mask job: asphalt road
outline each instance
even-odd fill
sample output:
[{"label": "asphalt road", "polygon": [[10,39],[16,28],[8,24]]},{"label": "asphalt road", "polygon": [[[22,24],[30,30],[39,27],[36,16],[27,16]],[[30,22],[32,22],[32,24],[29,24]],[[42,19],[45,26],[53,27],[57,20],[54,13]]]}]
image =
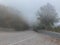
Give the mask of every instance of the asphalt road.
[{"label": "asphalt road", "polygon": [[[21,32],[0,32],[0,45],[60,45],[60,41],[60,40],[56,40],[56,39],[50,37],[50,36],[39,33],[37,33],[33,31],[23,31]],[[59,43],[57,43],[58,41]]]}]

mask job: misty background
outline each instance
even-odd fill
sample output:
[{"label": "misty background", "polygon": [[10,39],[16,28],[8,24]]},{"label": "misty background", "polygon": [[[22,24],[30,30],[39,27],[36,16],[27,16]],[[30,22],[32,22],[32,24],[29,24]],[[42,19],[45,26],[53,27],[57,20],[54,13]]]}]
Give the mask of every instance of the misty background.
[{"label": "misty background", "polygon": [[[32,25],[32,24],[37,22],[36,16],[37,12],[41,6],[46,5],[44,4],[50,3],[54,6],[58,14],[59,15],[60,15],[60,1],[58,0],[0,0],[0,4],[2,4],[13,8],[18,10],[22,12],[23,16],[26,20],[28,23]],[[59,22],[59,24],[60,24],[60,23]],[[59,17],[60,17],[60,16],[59,16]]]}]

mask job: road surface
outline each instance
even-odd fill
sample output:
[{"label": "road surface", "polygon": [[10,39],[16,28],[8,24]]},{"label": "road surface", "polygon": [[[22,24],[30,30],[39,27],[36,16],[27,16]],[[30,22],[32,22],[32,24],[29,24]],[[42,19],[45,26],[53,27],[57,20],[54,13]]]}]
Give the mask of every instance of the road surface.
[{"label": "road surface", "polygon": [[53,38],[47,35],[42,34],[34,32],[35,31],[24,31],[20,32],[0,32],[0,45],[60,45],[60,39]]}]

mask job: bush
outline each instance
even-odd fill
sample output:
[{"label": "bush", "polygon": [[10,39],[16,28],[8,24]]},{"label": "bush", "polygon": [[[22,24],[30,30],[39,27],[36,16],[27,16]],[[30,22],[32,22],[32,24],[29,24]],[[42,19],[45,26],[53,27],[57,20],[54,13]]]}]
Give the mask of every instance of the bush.
[{"label": "bush", "polygon": [[22,16],[21,12],[15,9],[11,8],[1,5],[0,6],[0,27],[7,28],[13,28],[17,30],[15,31],[18,31],[23,30],[28,28],[28,24],[26,24]]},{"label": "bush", "polygon": [[60,26],[58,26],[54,28],[53,31],[58,32],[60,32]]}]

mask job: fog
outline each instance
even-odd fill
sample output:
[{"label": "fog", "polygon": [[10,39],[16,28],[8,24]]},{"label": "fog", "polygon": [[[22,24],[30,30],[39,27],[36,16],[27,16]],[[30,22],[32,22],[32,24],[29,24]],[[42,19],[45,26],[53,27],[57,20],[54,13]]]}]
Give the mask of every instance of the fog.
[{"label": "fog", "polygon": [[18,10],[22,12],[24,17],[25,17],[29,24],[34,23],[32,22],[36,22],[36,16],[37,12],[41,6],[45,5],[47,3],[51,3],[55,8],[59,16],[60,14],[60,1],[58,0],[0,0],[0,3],[4,5],[9,6]]}]

